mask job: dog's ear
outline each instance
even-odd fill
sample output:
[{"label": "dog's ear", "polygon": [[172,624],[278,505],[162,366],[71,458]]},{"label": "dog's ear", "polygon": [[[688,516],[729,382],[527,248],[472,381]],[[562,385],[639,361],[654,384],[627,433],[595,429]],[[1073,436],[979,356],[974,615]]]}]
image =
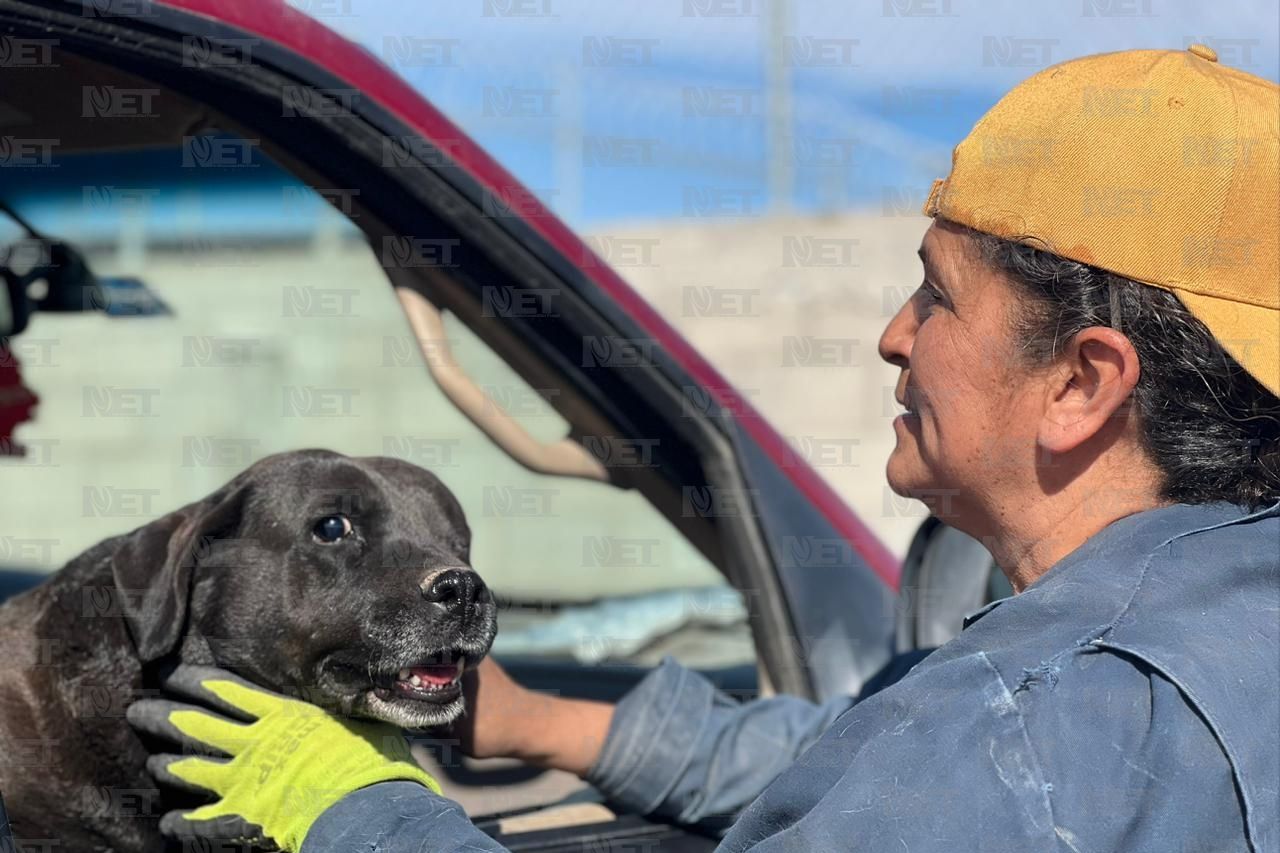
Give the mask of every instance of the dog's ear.
[{"label": "dog's ear", "polygon": [[239,519],[246,489],[225,487],[204,500],[190,504],[132,532],[112,556],[112,571],[115,589],[140,660],[146,663],[162,657],[176,648],[182,636],[196,563],[211,539],[234,526]]}]

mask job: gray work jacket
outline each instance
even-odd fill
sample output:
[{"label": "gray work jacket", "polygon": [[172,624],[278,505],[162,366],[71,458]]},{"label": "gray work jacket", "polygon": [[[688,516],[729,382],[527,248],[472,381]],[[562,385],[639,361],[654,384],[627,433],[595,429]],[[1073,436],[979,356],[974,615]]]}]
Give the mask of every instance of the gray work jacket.
[{"label": "gray work jacket", "polygon": [[[726,831],[720,850],[757,852],[850,850],[955,853],[959,851],[1280,851],[1280,504],[1251,514],[1229,504],[1163,507],[1113,522],[1020,594],[988,606],[969,618],[961,635],[926,658],[898,682],[860,701],[843,697],[820,705],[785,696],[736,704],[697,674],[668,661],[645,678],[619,705],[590,781],[623,808]],[[501,850],[450,801],[412,783],[392,782],[356,791],[324,813],[306,838],[302,852]]]}]

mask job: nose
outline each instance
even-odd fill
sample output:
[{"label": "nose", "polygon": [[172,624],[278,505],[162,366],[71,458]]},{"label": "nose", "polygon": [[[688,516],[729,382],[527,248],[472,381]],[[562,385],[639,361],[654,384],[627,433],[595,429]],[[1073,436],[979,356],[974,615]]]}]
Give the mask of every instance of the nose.
[{"label": "nose", "polygon": [[464,614],[482,598],[488,595],[487,588],[483,581],[475,572],[468,569],[447,569],[430,573],[420,586],[424,600],[443,606],[449,613]]},{"label": "nose", "polygon": [[878,352],[881,359],[900,368],[904,368],[908,366],[915,334],[919,325],[915,312],[915,299],[908,299],[889,322],[878,340]]}]

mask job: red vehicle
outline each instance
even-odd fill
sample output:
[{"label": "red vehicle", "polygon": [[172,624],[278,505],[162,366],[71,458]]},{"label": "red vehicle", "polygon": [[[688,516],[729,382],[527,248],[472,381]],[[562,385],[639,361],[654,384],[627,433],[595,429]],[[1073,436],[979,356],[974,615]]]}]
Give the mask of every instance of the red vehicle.
[{"label": "red vehicle", "polygon": [[[448,467],[481,542],[536,561],[528,532],[577,525],[573,507],[610,506],[575,542],[582,572],[608,576],[600,584],[652,601],[674,591],[678,608],[713,611],[698,624],[631,638],[616,625],[603,634],[633,640],[571,654],[540,653],[537,644],[501,646],[504,635],[528,639],[568,613],[592,623],[595,598],[525,578],[489,580],[509,602],[495,652],[517,679],[573,695],[616,699],[652,665],[654,650],[678,654],[698,631],[713,634],[732,621],[715,598],[686,597],[706,587],[704,568],[741,603],[747,656],[710,658],[703,668],[744,697],[768,690],[818,698],[856,690],[895,654],[943,641],[963,613],[992,596],[987,555],[926,523],[908,561],[910,598],[898,600],[899,562],[754,408],[593,251],[387,65],[306,15],[276,0],[1,0],[0,201],[14,223],[3,265],[9,292],[4,342],[42,402],[10,445],[26,444],[26,460],[2,460],[10,495],[23,494],[26,517],[5,511],[5,592],[27,585],[71,555],[82,538],[134,527],[129,517],[155,515],[263,453],[308,441],[335,444],[360,432],[430,467]],[[586,840],[647,839],[645,849],[699,849],[705,840],[606,811],[544,823],[511,821],[511,813],[544,813],[566,790],[531,770],[462,761],[429,742],[443,784],[476,815],[505,814],[486,824],[513,849],[581,849]],[[321,239],[287,234],[290,215],[328,223],[303,198],[329,203],[341,220]],[[219,237],[257,216],[272,219],[272,244]],[[398,424],[418,416],[419,394],[448,426],[407,432]],[[673,577],[696,562],[688,588],[644,588],[646,575]],[[537,434],[520,412],[534,400],[560,435]],[[171,234],[189,196],[205,200],[205,213]],[[650,573],[644,547],[683,554]],[[948,560],[950,589],[937,593],[929,568]],[[151,344],[172,344],[173,371],[159,370]],[[72,222],[57,212],[77,198],[86,218]],[[69,502],[74,517],[56,529],[53,507]],[[363,420],[342,418],[364,400],[376,401]],[[480,477],[489,484],[468,494],[456,484]],[[327,274],[346,276],[346,284],[308,285]],[[256,369],[275,371],[256,397]],[[255,421],[283,401],[281,418]],[[263,213],[264,185],[278,205]],[[474,471],[464,456],[489,453]],[[346,251],[362,258],[348,277]],[[485,370],[513,378],[485,384]],[[148,237],[138,238],[140,203]],[[552,497],[567,507],[545,512]]]}]

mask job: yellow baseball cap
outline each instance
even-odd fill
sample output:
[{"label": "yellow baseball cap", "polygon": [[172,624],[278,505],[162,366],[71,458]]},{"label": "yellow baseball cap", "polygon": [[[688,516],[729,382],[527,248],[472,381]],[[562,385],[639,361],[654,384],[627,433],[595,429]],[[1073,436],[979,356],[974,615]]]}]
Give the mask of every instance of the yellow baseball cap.
[{"label": "yellow baseball cap", "polygon": [[934,182],[923,212],[1007,239],[1034,244],[1058,255],[1174,292],[1225,348],[1263,387],[1280,394],[1280,85],[1220,64],[1212,48],[1193,44],[1185,51],[1138,50],[1088,56],[1044,69],[1005,94],[954,150],[951,175]]}]

